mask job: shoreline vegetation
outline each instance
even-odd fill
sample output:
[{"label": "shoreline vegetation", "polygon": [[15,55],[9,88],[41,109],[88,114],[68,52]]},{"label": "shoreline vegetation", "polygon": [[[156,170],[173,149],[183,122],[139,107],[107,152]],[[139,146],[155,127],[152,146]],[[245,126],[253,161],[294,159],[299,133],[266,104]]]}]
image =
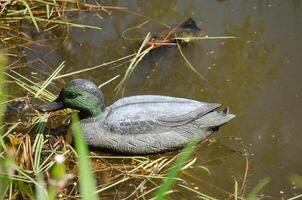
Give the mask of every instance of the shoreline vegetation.
[{"label": "shoreline vegetation", "polygon": [[[13,97],[5,91],[6,84],[13,82],[30,96],[46,101],[51,101],[56,97],[48,90],[48,86],[54,81],[76,74],[106,66],[119,66],[126,63],[128,67],[124,75],[119,74],[105,82],[100,87],[116,79],[121,78],[120,82],[115,89],[116,94],[124,89],[125,84],[140,61],[152,50],[162,45],[169,45],[176,46],[183,57],[186,64],[195,74],[205,81],[204,77],[196,71],[182,52],[178,42],[157,41],[152,44],[150,33],[146,36],[137,52],[96,66],[64,74],[60,73],[65,65],[64,61],[56,68],[47,80],[34,81],[15,70],[22,56],[18,51],[18,47],[30,48],[28,44],[35,43],[34,39],[16,29],[21,22],[33,27],[37,34],[44,34],[51,31],[59,26],[63,26],[67,28],[77,28],[101,30],[103,28],[86,24],[81,24],[69,21],[68,16],[76,12],[102,12],[108,14],[115,11],[127,12],[147,20],[155,20],[132,11],[126,7],[95,4],[89,4],[84,1],[72,0],[9,0],[0,2],[0,27],[1,31],[0,74],[0,170],[0,199],[111,199],[116,195],[120,199],[167,199],[181,189],[201,199],[209,200],[218,199],[202,192],[185,181],[182,177],[186,175],[187,171],[194,167],[197,159],[194,153],[197,144],[194,140],[180,152],[164,154],[159,157],[153,156],[122,156],[89,152],[87,147],[82,138],[80,128],[73,124],[75,143],[73,147],[60,136],[53,136],[47,126],[50,120],[58,117],[67,124],[71,121],[77,121],[77,117],[73,115],[72,120],[66,115],[72,111],[62,111],[55,115],[47,113],[43,114],[34,112],[28,121],[19,120],[14,122],[6,123],[4,114],[5,107],[11,103],[23,97]],[[249,193],[247,189],[248,173],[249,168],[248,155],[244,153],[243,158],[245,169],[241,179],[234,180],[234,191],[225,191],[220,188],[216,189],[230,199],[254,199],[269,182],[268,178],[263,179]],[[234,39],[232,36],[217,37],[201,36],[181,36],[172,39],[188,41],[210,39]],[[293,174],[290,179],[301,184],[301,177]],[[207,166],[198,166],[205,173],[211,173]],[[301,198],[302,194],[291,198],[291,200]],[[121,192],[118,191],[120,184],[124,184]],[[101,19],[101,15],[95,14]],[[127,195],[123,191],[128,191]]]}]

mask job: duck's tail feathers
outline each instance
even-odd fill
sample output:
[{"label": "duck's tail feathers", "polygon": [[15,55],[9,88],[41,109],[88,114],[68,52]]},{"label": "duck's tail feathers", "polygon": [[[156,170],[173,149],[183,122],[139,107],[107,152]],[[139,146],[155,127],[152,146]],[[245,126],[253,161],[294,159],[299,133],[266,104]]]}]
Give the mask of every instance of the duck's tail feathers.
[{"label": "duck's tail feathers", "polygon": [[201,128],[208,128],[214,130],[218,129],[221,126],[236,117],[235,116],[235,115],[229,113],[229,109],[227,106],[224,110],[220,111],[214,111],[207,114],[198,119],[196,122],[199,126]]}]

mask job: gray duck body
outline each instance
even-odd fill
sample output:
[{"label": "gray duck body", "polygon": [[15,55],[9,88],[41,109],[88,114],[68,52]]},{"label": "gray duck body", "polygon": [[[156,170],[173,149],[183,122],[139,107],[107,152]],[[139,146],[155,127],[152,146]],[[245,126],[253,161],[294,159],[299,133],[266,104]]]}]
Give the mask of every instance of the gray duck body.
[{"label": "gray duck body", "polygon": [[192,140],[193,136],[197,137],[201,141],[209,136],[218,127],[232,119],[235,115],[222,112],[212,111],[220,106],[220,104],[212,103],[205,103],[187,99],[152,95],[142,95],[123,98],[117,101],[107,108],[99,117],[82,119],[80,122],[86,142],[91,146],[113,152],[128,154],[150,154],[175,150],[183,147]]},{"label": "gray duck body", "polygon": [[214,111],[221,105],[216,103],[206,103],[188,99],[155,95],[146,95],[134,96],[123,98],[115,102],[110,107],[105,107],[102,94],[95,84],[90,81],[81,79],[76,79],[71,81],[62,89],[58,98],[54,102],[39,106],[39,110],[46,111],[55,111],[60,109],[69,108],[80,110],[80,125],[82,129],[85,140],[89,146],[100,149],[112,152],[132,155],[143,154],[151,154],[175,150],[183,147],[195,137],[200,141],[204,140],[222,125],[234,118],[235,114],[229,114],[227,109],[223,111]]}]

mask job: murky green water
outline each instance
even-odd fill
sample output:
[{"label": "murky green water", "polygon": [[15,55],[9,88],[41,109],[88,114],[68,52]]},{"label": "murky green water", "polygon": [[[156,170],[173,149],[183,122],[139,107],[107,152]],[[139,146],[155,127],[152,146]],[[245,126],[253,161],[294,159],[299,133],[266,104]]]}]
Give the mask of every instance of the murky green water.
[{"label": "murky green water", "polygon": [[[195,41],[192,45],[184,47],[183,51],[189,61],[206,80],[201,79],[189,69],[176,48],[170,48],[160,54],[150,54],[140,64],[129,80],[124,92],[124,96],[143,94],[158,94],[182,97],[211,102],[218,102],[230,107],[232,112],[236,114],[237,118],[219,130],[215,137],[216,141],[209,145],[203,145],[197,150],[198,159],[193,169],[183,174],[183,178],[202,192],[220,198],[228,198],[228,192],[233,192],[235,179],[241,183],[246,168],[245,151],[249,152],[248,163],[247,191],[251,190],[262,178],[269,177],[270,182],[261,193],[274,199],[291,196],[301,193],[288,179],[291,173],[302,174],[302,164],[301,157],[302,149],[301,116],[302,110],[301,69],[302,57],[302,15],[301,0],[286,1],[227,1],[107,1],[106,4],[111,5],[127,6],[129,9],[169,25],[173,25],[191,16],[208,36],[236,36],[236,39]],[[103,13],[97,13],[104,18],[99,20],[95,12],[74,13],[74,22],[89,24],[102,27],[103,31],[87,29],[73,29],[59,28],[45,34],[36,34],[34,29],[20,28],[40,43],[30,45],[31,49],[24,49],[23,63],[31,63],[32,68],[47,73],[39,76],[39,79],[46,78],[53,69],[65,60],[66,66],[64,73],[71,72],[104,63],[133,53],[139,48],[139,41],[122,38],[122,33],[130,27],[137,26],[148,19],[127,12],[113,11],[110,15]],[[64,82],[78,77],[92,80],[96,83],[100,84],[119,74],[123,75],[127,65],[115,68],[105,67],[65,78]],[[158,23],[151,21],[145,27],[126,32],[128,38],[142,38],[149,31],[161,30],[163,27]],[[114,90],[120,79],[117,79],[102,89],[108,105],[117,99]],[[194,199],[196,195],[188,190],[177,187],[181,192],[176,195],[179,199]],[[197,166],[205,166],[211,171],[210,175]],[[58,88],[52,86],[52,91],[57,92],[62,85],[58,83]],[[25,68],[24,73],[33,69]],[[240,138],[241,142],[231,138]]]}]

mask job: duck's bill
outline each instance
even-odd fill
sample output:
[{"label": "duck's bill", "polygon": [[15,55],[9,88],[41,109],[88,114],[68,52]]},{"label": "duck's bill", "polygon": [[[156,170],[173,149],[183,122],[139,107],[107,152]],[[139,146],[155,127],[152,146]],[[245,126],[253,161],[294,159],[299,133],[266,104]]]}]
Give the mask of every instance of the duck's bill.
[{"label": "duck's bill", "polygon": [[60,101],[53,101],[55,102],[46,103],[38,106],[37,109],[40,111],[47,112],[51,112],[59,110],[64,109],[63,103]]}]

